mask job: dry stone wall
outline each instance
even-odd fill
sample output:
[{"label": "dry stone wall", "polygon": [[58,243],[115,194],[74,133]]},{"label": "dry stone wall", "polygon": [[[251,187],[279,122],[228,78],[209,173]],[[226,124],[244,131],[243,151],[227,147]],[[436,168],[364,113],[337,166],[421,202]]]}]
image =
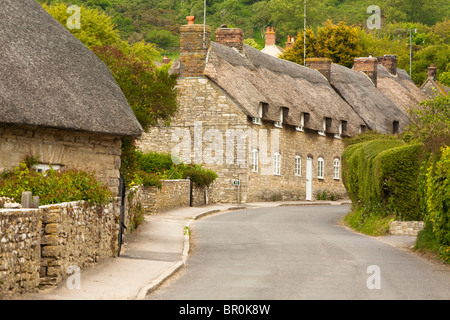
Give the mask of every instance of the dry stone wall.
[{"label": "dry stone wall", "polygon": [[40,240],[42,209],[7,209],[0,212],[0,299],[6,295],[37,291],[39,283],[40,259]]},{"label": "dry stone wall", "polygon": [[[118,251],[118,238],[121,200],[115,197],[110,203],[104,206],[90,206],[83,202],[73,202],[42,206],[37,209],[0,209],[0,299],[8,296],[25,293],[36,292],[40,288],[46,288],[55,286],[65,279],[70,272],[78,268],[82,270],[87,268],[102,260],[116,256]],[[127,194],[124,213],[126,229],[125,235],[132,230],[131,225],[135,212],[134,207],[138,205],[142,207],[147,214],[153,214],[180,207],[186,207],[190,205],[190,180],[167,180],[162,182],[161,190],[155,187],[149,188],[139,187]],[[201,205],[205,203],[205,189],[193,187],[193,194],[192,199],[194,204]]]},{"label": "dry stone wall", "polygon": [[74,266],[84,269],[102,260],[116,255],[118,248],[118,233],[120,210],[120,202],[117,200],[105,206],[89,206],[83,202],[73,202],[54,205],[42,206],[43,215],[42,221],[40,281],[41,286],[53,286],[59,283],[65,277],[70,266]]}]

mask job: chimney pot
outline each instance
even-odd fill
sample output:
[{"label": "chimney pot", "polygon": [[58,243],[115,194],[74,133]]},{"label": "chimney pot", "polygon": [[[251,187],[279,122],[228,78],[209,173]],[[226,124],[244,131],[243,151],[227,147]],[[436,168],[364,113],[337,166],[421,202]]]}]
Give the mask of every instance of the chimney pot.
[{"label": "chimney pot", "polygon": [[431,79],[436,80],[437,76],[437,70],[434,64],[431,64],[429,68],[428,66],[427,72],[428,76],[428,79]]},{"label": "chimney pot", "polygon": [[266,46],[275,45],[276,43],[276,35],[273,27],[268,27],[266,32],[265,35],[265,44]]},{"label": "chimney pot", "polygon": [[188,25],[193,25],[195,20],[195,16],[187,16],[186,18],[188,21]]}]

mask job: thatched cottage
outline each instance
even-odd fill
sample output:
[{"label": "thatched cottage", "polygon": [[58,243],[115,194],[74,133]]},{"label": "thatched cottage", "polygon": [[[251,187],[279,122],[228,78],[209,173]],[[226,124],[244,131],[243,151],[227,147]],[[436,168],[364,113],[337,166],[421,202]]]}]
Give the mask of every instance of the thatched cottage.
[{"label": "thatched cottage", "polygon": [[16,166],[28,156],[38,156],[41,163],[37,169],[46,171],[50,165],[56,168],[68,167],[94,170],[99,178],[117,193],[120,163],[121,145],[121,136],[139,136],[142,130],[123,94],[107,67],[86,47],[59,23],[55,20],[34,0],[1,0],[0,5],[0,170]]},{"label": "thatched cottage", "polygon": [[243,202],[283,199],[314,199],[318,193],[342,195],[346,192],[340,180],[340,156],[343,150],[342,137],[358,134],[365,123],[347,102],[343,100],[326,79],[317,71],[291,62],[273,57],[243,44],[243,32],[232,28],[221,28],[216,31],[216,42],[210,42],[210,27],[201,25],[189,24],[181,27],[181,57],[172,65],[172,72],[178,73],[179,108],[169,127],[162,125],[151,129],[138,143],[141,149],[162,152],[171,152],[185,162],[200,163],[219,174],[208,194],[210,202],[233,202],[239,200]]},{"label": "thatched cottage", "polygon": [[[408,116],[378,88],[372,74],[365,67],[353,70],[332,63],[326,59],[309,59],[306,67],[264,53],[243,44],[243,34],[240,29],[223,27],[215,31],[216,42],[210,42],[210,27],[201,25],[189,24],[181,27],[181,54],[179,59],[173,63],[171,71],[179,75],[178,86],[180,107],[168,128],[163,125],[153,128],[138,141],[141,149],[162,152],[171,152],[174,157],[180,157],[183,162],[200,163],[218,173],[218,178],[208,192],[208,199],[213,202],[247,202],[267,200],[311,200],[328,195],[341,196],[345,194],[345,189],[341,181],[341,168],[340,157],[344,147],[342,138],[356,135],[368,129],[386,133],[399,132],[407,125]],[[373,69],[378,70],[378,59]]]},{"label": "thatched cottage", "polygon": [[450,92],[450,88],[445,85],[441,83],[437,80],[437,68],[432,63],[427,69],[427,78],[420,88],[420,89],[427,98],[428,99],[432,99],[439,95],[447,96]]}]

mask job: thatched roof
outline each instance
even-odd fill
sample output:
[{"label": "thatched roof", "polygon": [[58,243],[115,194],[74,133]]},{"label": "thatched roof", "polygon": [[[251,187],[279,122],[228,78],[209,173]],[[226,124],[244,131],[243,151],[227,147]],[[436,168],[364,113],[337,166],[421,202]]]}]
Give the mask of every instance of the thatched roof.
[{"label": "thatched roof", "polygon": [[378,76],[377,81],[377,88],[380,90],[401,109],[407,114],[409,109],[418,107],[420,102],[426,99],[425,95],[413,82],[405,70],[399,69],[397,67],[397,75],[391,75],[382,64],[379,64],[377,71]]},{"label": "thatched roof", "polygon": [[393,122],[398,120],[401,132],[409,122],[408,115],[398,108],[396,104],[375,87],[371,80],[364,73],[347,68],[336,64],[332,64],[331,69],[331,76],[330,83],[339,93],[353,108],[367,124],[369,129],[384,133],[393,133]]},{"label": "thatched roof", "polygon": [[323,117],[332,118],[332,123],[328,133],[339,133],[339,123],[341,119],[347,121],[347,135],[357,135],[360,127],[364,122],[353,110],[333,89],[328,82],[318,71],[284,60],[265,54],[249,46],[244,45],[244,55],[239,54],[238,51],[224,45],[212,42],[208,54],[205,75],[223,89],[249,117],[259,117],[258,110],[260,103],[267,104],[268,108],[264,114],[263,120],[272,121],[278,121],[281,107],[287,108],[288,112],[282,123],[294,126],[300,126],[301,112],[310,114],[309,122],[305,124],[306,128],[318,131],[323,131]]},{"label": "thatched roof", "polygon": [[106,134],[135,136],[140,135],[142,129],[122,92],[107,67],[86,47],[58,22],[53,19],[35,0],[1,0],[0,5],[0,123],[40,126],[93,132]]}]

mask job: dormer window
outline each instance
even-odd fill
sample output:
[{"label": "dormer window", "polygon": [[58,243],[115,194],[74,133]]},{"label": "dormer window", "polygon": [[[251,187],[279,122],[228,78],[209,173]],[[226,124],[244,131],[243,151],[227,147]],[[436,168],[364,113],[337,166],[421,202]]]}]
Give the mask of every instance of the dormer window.
[{"label": "dormer window", "polygon": [[[326,132],[328,128],[329,130],[328,124],[328,120],[326,119],[330,119],[331,120],[331,118],[324,117],[322,123],[322,130],[319,131],[318,134],[324,136],[325,136],[325,132]],[[330,127],[331,125],[331,121],[330,122]]]},{"label": "dormer window", "polygon": [[360,129],[359,133],[363,133],[367,131],[367,127],[364,125],[360,125]]},{"label": "dormer window", "polygon": [[338,134],[335,135],[335,138],[340,139],[341,139],[343,134],[345,133],[343,132],[346,132],[347,125],[347,121],[343,120],[342,119],[339,123]]},{"label": "dormer window", "polygon": [[280,119],[279,121],[275,121],[274,125],[276,126],[274,127],[282,128],[283,126],[282,127],[283,119],[283,108],[280,108],[279,115],[279,119]]},{"label": "dormer window", "polygon": [[399,131],[399,121],[393,121],[393,134],[397,134]]},{"label": "dormer window", "polygon": [[253,117],[252,119],[252,123],[257,125],[261,125],[261,120],[263,116],[263,105],[261,102],[258,107],[258,117]]},{"label": "dormer window", "polygon": [[302,132],[304,131],[305,119],[305,113],[302,112],[300,116],[300,126],[298,126],[297,125],[296,130]]}]

